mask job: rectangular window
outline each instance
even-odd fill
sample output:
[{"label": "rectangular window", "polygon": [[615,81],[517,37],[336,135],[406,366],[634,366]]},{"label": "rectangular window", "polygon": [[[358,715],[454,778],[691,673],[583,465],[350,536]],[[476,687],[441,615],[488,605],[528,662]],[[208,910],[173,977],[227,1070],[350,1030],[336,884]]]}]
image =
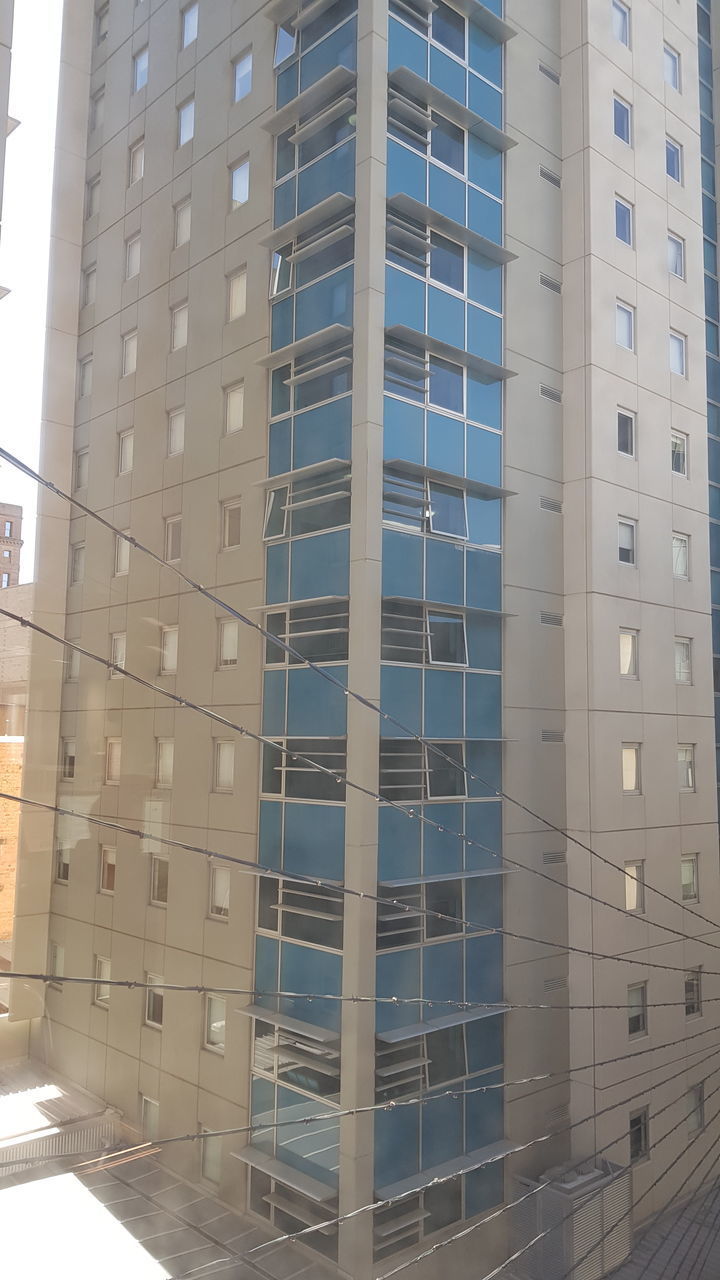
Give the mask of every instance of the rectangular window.
[{"label": "rectangular window", "polygon": [[185,411],[183,407],[172,411],[168,415],[168,447],[167,445],[168,456],[172,456],[183,452],[184,446],[185,424]]},{"label": "rectangular window", "polygon": [[[211,1134],[200,1141],[201,1154],[201,1178],[218,1185],[221,1179],[222,1163],[222,1137],[215,1134]],[[203,1127],[200,1132],[205,1134],[209,1131]]]},{"label": "rectangular window", "polygon": [[84,578],[85,566],[85,543],[76,543],[71,546],[70,573],[70,584],[76,584],[82,582]]},{"label": "rectangular window", "polygon": [[101,846],[100,855],[100,871],[99,888],[100,892],[111,894],[115,892],[116,866],[117,851],[115,847]]},{"label": "rectangular window", "polygon": [[[61,978],[64,974],[64,970],[65,950],[63,946],[55,942],[51,941],[49,945],[49,960],[48,965],[49,973],[57,978]],[[61,989],[61,984],[55,983],[50,984],[57,989]]]},{"label": "rectangular window", "polygon": [[692,1135],[703,1129],[705,1124],[704,1111],[704,1083],[689,1088],[687,1096],[688,1135]]},{"label": "rectangular window", "polygon": [[170,562],[178,561],[181,556],[182,526],[182,521],[181,517],[173,517],[166,520],[165,525],[165,558]]},{"label": "rectangular window", "polygon": [[138,337],[137,330],[123,336],[122,343],[122,376],[128,376],[136,372],[137,364],[137,359]]},{"label": "rectangular window", "polygon": [[673,576],[677,578],[689,579],[689,542],[690,540],[688,535],[674,532],[672,536],[672,554]]},{"label": "rectangular window", "polygon": [[103,126],[104,119],[105,93],[103,88],[91,97],[90,104],[90,118],[89,125],[90,133]]},{"label": "rectangular window", "polygon": [[618,557],[621,564],[636,565],[636,536],[637,526],[635,521],[627,519],[618,519]]},{"label": "rectangular window", "polygon": [[670,331],[669,338],[669,363],[671,372],[683,377],[686,377],[686,337],[678,332]]},{"label": "rectangular window", "polygon": [[174,247],[179,247],[190,240],[191,228],[191,200],[187,199],[175,206],[174,217]]},{"label": "rectangular window", "polygon": [[237,102],[248,96],[252,88],[252,51],[246,51],[234,62],[234,101]]},{"label": "rectangular window", "polygon": [[116,576],[126,575],[129,571],[130,551],[130,544],[123,536],[115,535],[115,553],[114,570]]},{"label": "rectangular window", "polygon": [[61,775],[63,779],[68,780],[74,779],[75,775],[76,761],[76,740],[72,739],[62,739],[61,766]]},{"label": "rectangular window", "polygon": [[643,913],[645,909],[644,861],[625,862],[625,910],[637,913]]},{"label": "rectangular window", "polygon": [[66,681],[70,681],[74,682],[78,680],[80,675],[80,655],[78,651],[73,649],[67,651],[66,662],[65,677]]},{"label": "rectangular window", "polygon": [[647,982],[630,985],[627,989],[628,1007],[628,1033],[630,1037],[647,1034],[648,1025],[647,1018]]},{"label": "rectangular window", "polygon": [[439,0],[432,14],[431,32],[433,41],[448,50],[461,60],[465,60],[466,50],[465,18],[443,0]]},{"label": "rectangular window", "polygon": [[615,136],[627,144],[631,145],[631,106],[616,94],[613,98],[613,125]]},{"label": "rectangular window", "polygon": [[698,854],[683,856],[681,860],[681,897],[683,902],[690,902],[697,901],[699,897]]},{"label": "rectangular window", "polygon": [[156,1140],[159,1134],[159,1115],[160,1109],[157,1101],[145,1096],[141,1096],[141,1118],[142,1134],[145,1140],[152,1142]]},{"label": "rectangular window", "polygon": [[96,291],[96,281],[97,273],[95,265],[89,267],[83,272],[82,291],[82,305],[87,306],[95,303]]},{"label": "rectangular window", "polygon": [[105,42],[108,36],[109,28],[109,3],[102,6],[97,12],[95,16],[95,41],[98,46]]},{"label": "rectangular window", "polygon": [[184,49],[197,39],[198,32],[199,4],[197,1],[189,5],[182,11],[181,18],[181,48]]},{"label": "rectangular window", "polygon": [[234,786],[235,752],[235,743],[231,741],[215,741],[214,748],[214,791],[231,792]]},{"label": "rectangular window", "polygon": [[161,634],[160,673],[166,674],[177,672],[178,649],[179,630],[177,626],[163,628]]},{"label": "rectangular window", "polygon": [[124,474],[130,472],[133,467],[134,445],[134,430],[128,430],[120,434],[118,440],[118,474]]},{"label": "rectangular window", "polygon": [[617,300],[616,307],[616,344],[628,350],[634,350],[635,313],[634,308]]},{"label": "rectangular window", "polygon": [[432,129],[430,135],[430,153],[432,158],[453,171],[464,174],[466,165],[465,157],[466,145],[466,135],[464,129],[433,110],[432,115]]},{"label": "rectangular window", "polygon": [[88,397],[92,393],[93,371],[93,361],[92,356],[88,356],[81,359],[79,363],[78,380],[78,394],[80,398]]},{"label": "rectangular window", "polygon": [[239,546],[241,538],[241,504],[237,501],[223,504],[222,513],[222,548],[226,549]]},{"label": "rectangular window", "polygon": [[140,268],[141,246],[141,239],[140,235],[134,235],[126,241],[126,279],[131,279],[138,275]]},{"label": "rectangular window", "polygon": [[121,775],[121,739],[117,738],[107,739],[106,747],[105,781],[109,784],[119,784]]},{"label": "rectangular window", "polygon": [[247,268],[244,266],[228,278],[228,320],[231,321],[245,315],[246,311],[247,279]]},{"label": "rectangular window", "polygon": [[149,64],[149,51],[147,45],[134,55],[133,60],[133,91],[137,92],[147,84]]},{"label": "rectangular window", "polygon": [[194,135],[195,117],[195,103],[194,99],[190,99],[179,107],[177,113],[177,144],[179,148],[191,141]]},{"label": "rectangular window", "polygon": [[169,858],[158,855],[153,855],[151,861],[150,888],[150,902],[154,905],[167,905],[168,899],[169,869]]},{"label": "rectangular window", "polygon": [[675,679],[677,684],[692,684],[692,643],[691,638],[675,637],[674,644],[675,672]]},{"label": "rectangular window", "polygon": [[649,1155],[649,1109],[645,1107],[630,1114],[629,1123],[629,1138],[630,1162],[635,1163],[645,1160]]},{"label": "rectangular window", "polygon": [[685,274],[685,240],[671,233],[668,233],[668,269],[669,273],[684,280]]},{"label": "rectangular window", "polygon": [[188,326],[189,310],[187,302],[173,308],[171,312],[171,350],[174,351],[183,348],[187,345],[188,335]]},{"label": "rectangular window", "polygon": [[701,1015],[702,1011],[701,972],[701,968],[694,968],[685,973],[685,1011],[686,1017],[697,1016]]},{"label": "rectangular window", "polygon": [[3,588],[7,588],[10,584],[10,576],[8,572],[3,572],[0,579],[0,585]]},{"label": "rectangular window", "polygon": [[678,774],[678,783],[680,791],[693,792],[695,788],[694,745],[690,744],[678,745],[677,752]]},{"label": "rectangular window", "polygon": [[664,79],[666,84],[680,92],[681,79],[680,81],[680,54],[670,46],[665,43],[663,54]]},{"label": "rectangular window", "polygon": [[620,673],[622,677],[634,679],[638,678],[638,655],[639,635],[637,630],[621,628],[619,634]]},{"label": "rectangular window", "polygon": [[88,181],[86,189],[86,218],[88,219],[99,212],[100,187],[100,178],[96,177]]},{"label": "rectangular window", "polygon": [[60,883],[65,883],[69,882],[70,874],[69,853],[69,849],[61,843],[56,844],[55,859],[55,880]]},{"label": "rectangular window", "polygon": [[278,25],[276,29],[275,45],[273,61],[274,69],[280,66],[295,53],[297,38],[296,33],[289,27]]},{"label": "rectangular window", "polygon": [[95,976],[94,999],[95,1003],[102,1004],[108,1004],[110,996],[110,989],[111,963],[109,958],[97,955],[95,958]]},{"label": "rectangular window", "polygon": [[[118,667],[124,670],[126,663],[126,647],[127,637],[125,632],[120,633],[112,633],[110,639],[110,661]],[[110,670],[109,674],[110,678],[122,678],[120,671]]]},{"label": "rectangular window", "polygon": [[666,138],[665,148],[666,160],[666,173],[668,177],[680,183],[682,180],[682,149],[680,145],[670,138]]},{"label": "rectangular window", "polygon": [[617,417],[617,446],[619,452],[631,457],[635,455],[635,416],[623,410],[618,410]]},{"label": "rectangular window", "polygon": [[467,654],[464,616],[428,608],[427,615],[427,633],[428,659],[431,664],[467,665]]},{"label": "rectangular window", "polygon": [[250,166],[249,159],[245,158],[231,169],[231,208],[235,210],[247,202],[249,198],[249,178]]},{"label": "rectangular window", "polygon": [[630,12],[628,6],[620,0],[612,0],[612,22],[613,34],[618,41],[626,47],[630,47]]},{"label": "rectangular window", "polygon": [[174,755],[174,739],[156,739],[156,768],[155,783],[156,787],[171,787],[173,779]]},{"label": "rectangular window", "polygon": [[229,620],[220,620],[218,630],[218,667],[236,666],[238,661],[239,625],[237,621]]},{"label": "rectangular window", "polygon": [[[163,1008],[164,1000],[163,991],[149,986],[146,991],[146,997],[145,1020],[147,1024],[156,1027],[161,1027],[163,1022]],[[164,980],[161,975],[146,973],[146,982],[150,984],[163,984]]]},{"label": "rectangular window", "polygon": [[617,238],[628,245],[632,245],[633,241],[633,208],[629,203],[616,196],[615,201],[615,234]]},{"label": "rectangular window", "polygon": [[640,744],[624,743],[622,747],[622,789],[624,794],[632,794],[636,795],[641,793],[640,754]]},{"label": "rectangular window", "polygon": [[211,916],[227,919],[229,915],[230,878],[229,867],[218,865],[211,865],[210,872],[210,889],[209,912]]},{"label": "rectangular window", "polygon": [[220,996],[207,995],[205,1003],[205,1017],[204,1040],[205,1047],[211,1048],[220,1053],[224,1053],[225,1045],[226,1000]]},{"label": "rectangular window", "polygon": [[244,424],[244,380],[226,389],[225,398],[225,425],[226,433],[230,434],[241,429]]},{"label": "rectangular window", "polygon": [[688,438],[687,434],[681,432],[673,431],[671,434],[671,468],[673,473],[686,477],[688,473],[687,461],[688,459]]},{"label": "rectangular window", "polygon": [[141,180],[144,174],[144,168],[145,148],[144,139],[141,139],[129,147],[129,185],[133,185],[137,181]]}]

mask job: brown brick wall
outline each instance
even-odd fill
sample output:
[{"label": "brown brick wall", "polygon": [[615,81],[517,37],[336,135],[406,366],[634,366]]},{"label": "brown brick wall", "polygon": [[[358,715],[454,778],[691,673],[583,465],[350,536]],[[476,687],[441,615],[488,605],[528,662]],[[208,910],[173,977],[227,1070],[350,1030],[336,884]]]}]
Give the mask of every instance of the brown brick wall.
[{"label": "brown brick wall", "polygon": [[[9,938],[12,933],[19,816],[19,806],[11,802],[0,800],[0,941]],[[17,794],[21,793],[23,752],[24,742],[0,742],[0,791]]]}]

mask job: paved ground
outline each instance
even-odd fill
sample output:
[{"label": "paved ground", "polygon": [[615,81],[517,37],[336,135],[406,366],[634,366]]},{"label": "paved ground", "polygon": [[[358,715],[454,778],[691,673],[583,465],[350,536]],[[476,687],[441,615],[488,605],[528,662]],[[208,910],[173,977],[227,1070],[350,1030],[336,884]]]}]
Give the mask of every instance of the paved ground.
[{"label": "paved ground", "polygon": [[612,1280],[717,1280],[720,1276],[720,1184],[716,1183],[708,1191],[704,1190],[683,1208],[663,1216],[637,1243],[629,1260],[612,1273]]}]

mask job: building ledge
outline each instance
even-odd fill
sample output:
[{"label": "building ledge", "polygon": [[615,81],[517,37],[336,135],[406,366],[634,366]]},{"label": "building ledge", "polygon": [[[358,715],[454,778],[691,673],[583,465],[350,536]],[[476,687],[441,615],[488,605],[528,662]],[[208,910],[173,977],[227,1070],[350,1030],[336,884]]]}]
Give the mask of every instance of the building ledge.
[{"label": "building ledge", "polygon": [[452,872],[446,871],[442,873],[433,875],[418,875],[414,877],[405,877],[398,879],[378,881],[385,888],[398,888],[422,883],[423,884],[444,882],[450,880],[463,880],[516,873],[519,868],[507,867],[501,864],[496,867],[479,870],[457,871]]},{"label": "building ledge", "polygon": [[517,145],[515,139],[451,97],[425,79],[403,65],[390,72],[389,79],[391,85],[412,98],[437,111],[455,124],[473,134],[497,150],[504,152]]},{"label": "building ledge", "polygon": [[351,340],[354,330],[349,326],[338,324],[333,324],[282,348],[277,349],[256,361],[259,366],[267,368],[275,368],[290,363],[299,357],[310,353],[317,348],[337,342],[342,339]]},{"label": "building ledge", "polygon": [[[404,325],[394,325],[386,329],[387,335],[400,341],[449,362],[465,366],[487,381],[503,381],[515,375],[515,371],[467,351],[436,339],[427,334]],[[281,360],[276,363],[285,363]]]},{"label": "building ledge", "polygon": [[321,1043],[331,1044],[338,1041],[338,1033],[327,1028],[314,1025],[264,1006],[256,1004],[238,1007],[237,1012],[247,1016],[255,1017],[270,1024],[275,1025],[289,1031],[317,1041]]},{"label": "building ledge", "polygon": [[500,1003],[487,1006],[479,1005],[469,1008],[455,1011],[431,1020],[414,1023],[376,1033],[377,1039],[386,1044],[400,1043],[437,1030],[462,1025],[485,1018],[497,1016],[509,1012],[509,1006]]},{"label": "building ledge", "polygon": [[497,1142],[465,1154],[447,1162],[421,1171],[409,1177],[384,1186],[377,1187],[377,1196],[383,1199],[390,1199],[425,1188],[433,1181],[472,1171],[482,1166],[502,1159],[518,1149],[517,1145],[503,1139]]},{"label": "building ledge", "polygon": [[[310,1199],[320,1203],[327,1203],[337,1196],[337,1190],[267,1154],[248,1145],[240,1151],[231,1153],[234,1158],[264,1173]],[[301,1133],[301,1124],[297,1128]]]},{"label": "building ledge", "polygon": [[403,193],[396,193],[388,198],[387,204],[390,208],[445,235],[449,238],[464,244],[472,250],[487,258],[500,264],[504,264],[517,259],[518,255],[475,231]]},{"label": "building ledge", "polygon": [[458,489],[462,489],[475,496],[488,501],[515,496],[517,492],[465,477],[431,468],[423,464],[415,463],[401,459],[387,459],[384,464],[385,468],[403,474],[426,478],[430,481]]},{"label": "building ledge", "polygon": [[453,0],[453,6],[469,18],[469,20],[499,42],[505,42],[514,37],[518,32],[513,27],[477,0]]},{"label": "building ledge", "polygon": [[259,241],[261,245],[276,248],[289,243],[309,231],[318,224],[349,211],[354,207],[354,198],[338,192],[333,194],[290,221],[281,225]]},{"label": "building ledge", "polygon": [[338,97],[356,84],[356,73],[343,66],[337,66],[268,118],[263,124],[263,128],[274,135],[284,132],[302,116],[310,115],[325,101]]}]

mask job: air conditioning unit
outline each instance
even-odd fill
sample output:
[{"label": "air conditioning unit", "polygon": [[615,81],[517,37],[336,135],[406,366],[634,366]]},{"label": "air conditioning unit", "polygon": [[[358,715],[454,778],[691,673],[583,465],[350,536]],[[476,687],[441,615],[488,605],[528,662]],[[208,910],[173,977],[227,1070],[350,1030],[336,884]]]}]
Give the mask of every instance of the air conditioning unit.
[{"label": "air conditioning unit", "polygon": [[530,1280],[560,1280],[572,1267],[573,1280],[600,1280],[620,1265],[629,1256],[632,1245],[632,1175],[630,1170],[601,1159],[597,1164],[590,1162],[583,1166],[571,1165],[553,1168],[535,1180],[523,1178],[516,1179],[520,1196],[535,1192],[515,1209],[514,1229],[515,1241],[514,1249],[519,1249],[537,1237],[542,1236],[515,1265]]}]

